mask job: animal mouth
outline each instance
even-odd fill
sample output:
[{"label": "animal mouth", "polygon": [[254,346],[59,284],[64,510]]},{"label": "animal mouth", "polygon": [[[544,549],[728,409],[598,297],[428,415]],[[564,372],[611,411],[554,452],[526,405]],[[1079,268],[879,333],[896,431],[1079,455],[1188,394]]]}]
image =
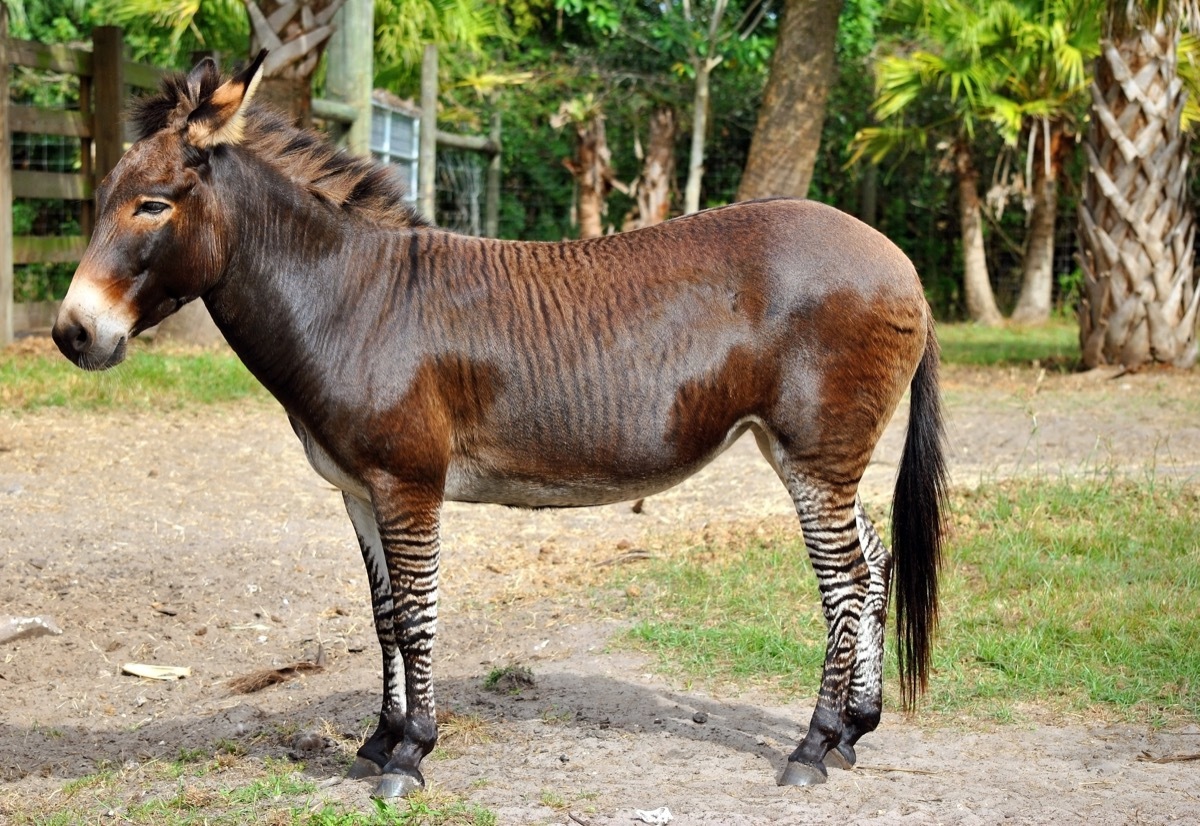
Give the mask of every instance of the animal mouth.
[{"label": "animal mouth", "polygon": [[111,369],[124,361],[127,353],[128,337],[123,335],[118,339],[116,346],[106,355],[95,352],[95,348],[72,355],[68,353],[68,357],[79,367],[87,371],[97,372]]}]

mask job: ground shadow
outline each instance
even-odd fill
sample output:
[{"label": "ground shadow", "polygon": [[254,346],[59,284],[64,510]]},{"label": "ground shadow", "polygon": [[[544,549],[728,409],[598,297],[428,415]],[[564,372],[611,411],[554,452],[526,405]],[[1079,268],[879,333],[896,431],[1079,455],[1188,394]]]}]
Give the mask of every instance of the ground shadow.
[{"label": "ground shadow", "polygon": [[[117,725],[92,727],[0,724],[0,780],[14,780],[33,774],[67,781],[135,763],[178,760],[182,754],[207,757],[231,747],[248,757],[301,760],[307,773],[317,779],[340,777],[349,762],[348,756],[331,747],[297,752],[296,738],[322,720],[343,736],[361,735],[365,724],[378,713],[378,694],[327,690],[321,681],[334,675],[315,675],[305,680],[304,699],[277,711],[264,711],[252,695],[239,703],[232,700],[219,710],[155,719],[135,728]],[[707,742],[766,759],[781,769],[811,710],[797,707],[797,720],[741,702],[684,693],[654,684],[602,676],[549,673],[537,675],[536,687],[514,694],[497,694],[482,688],[482,677],[454,678],[437,682],[439,707],[456,713],[476,715],[498,727],[501,738],[504,724],[548,719],[583,736],[612,729],[633,736],[661,732],[679,740],[685,752],[689,742]],[[268,688],[267,692],[289,690],[282,685]]]}]

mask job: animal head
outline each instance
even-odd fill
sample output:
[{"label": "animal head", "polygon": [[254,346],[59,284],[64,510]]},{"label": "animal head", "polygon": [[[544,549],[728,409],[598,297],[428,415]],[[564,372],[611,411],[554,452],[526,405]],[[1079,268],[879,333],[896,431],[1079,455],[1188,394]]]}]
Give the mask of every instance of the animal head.
[{"label": "animal head", "polygon": [[93,237],[76,271],[54,325],[53,336],[61,352],[84,369],[106,369],[122,362],[129,339],[166,318],[187,302],[204,294],[220,277],[228,256],[224,223],[210,185],[212,155],[243,140],[247,110],[260,77],[265,50],[244,70],[224,83],[213,61],[206,58],[189,73],[165,79],[161,93],[134,106],[140,137],[102,182],[97,192],[98,217]]}]

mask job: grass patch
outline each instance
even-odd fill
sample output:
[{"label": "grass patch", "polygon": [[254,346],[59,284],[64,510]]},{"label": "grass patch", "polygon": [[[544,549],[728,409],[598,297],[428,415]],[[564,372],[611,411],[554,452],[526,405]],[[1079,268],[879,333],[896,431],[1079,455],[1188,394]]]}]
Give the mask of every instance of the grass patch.
[{"label": "grass patch", "polygon": [[[943,578],[942,624],[935,648],[933,678],[925,709],[951,717],[966,714],[998,721],[1020,721],[1026,704],[1156,724],[1200,719],[1200,526],[1194,518],[1200,487],[1171,483],[1137,483],[1112,480],[1007,482],[954,496],[955,522]],[[731,542],[698,548],[685,557],[653,563],[642,575],[641,596],[631,602],[638,620],[629,638],[690,678],[705,680],[772,681],[786,692],[812,696],[818,684],[825,640],[816,585],[797,537],[763,541]],[[896,697],[893,634],[889,636],[889,696]]]},{"label": "grass patch", "polygon": [[225,350],[181,351],[173,352],[135,343],[126,361],[112,370],[96,373],[80,370],[58,354],[0,351],[0,408],[30,410],[47,407],[95,410],[180,408],[198,403],[207,404],[232,401],[250,397],[267,398],[266,392],[233,354]]},{"label": "grass patch", "polygon": [[374,801],[375,810],[368,814],[346,810],[339,806],[329,806],[293,821],[304,826],[494,826],[497,822],[496,815],[488,809],[466,801],[452,794],[426,790],[418,792],[394,804]]},{"label": "grass patch", "polygon": [[1033,327],[1006,326],[993,328],[968,323],[938,324],[937,332],[942,351],[942,359],[945,363],[973,366],[1026,366],[1036,362],[1044,366],[1065,370],[1073,369],[1080,360],[1078,325],[1072,321],[1054,319],[1044,325]]},{"label": "grass patch", "polygon": [[[496,826],[496,814],[455,794],[435,789],[422,791],[392,805],[376,800],[364,811],[348,803],[323,800],[317,782],[303,773],[303,765],[269,758],[265,760],[243,760],[228,768],[217,779],[200,769],[182,778],[170,769],[183,764],[177,761],[167,764],[152,760],[115,769],[105,768],[91,775],[66,782],[58,791],[42,797],[0,797],[0,823],[16,826],[64,826],[81,823],[114,823],[159,826],[383,826]],[[200,760],[187,764],[200,767]]]}]

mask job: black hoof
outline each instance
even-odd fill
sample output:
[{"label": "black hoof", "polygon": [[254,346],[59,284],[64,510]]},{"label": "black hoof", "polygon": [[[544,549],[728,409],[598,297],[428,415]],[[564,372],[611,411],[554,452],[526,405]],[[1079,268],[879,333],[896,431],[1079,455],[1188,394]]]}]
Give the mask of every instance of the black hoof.
[{"label": "black hoof", "polygon": [[847,744],[842,743],[827,753],[823,760],[825,766],[845,770],[850,770],[856,765],[856,755],[853,747]]},{"label": "black hoof", "polygon": [[348,771],[346,777],[353,780],[377,777],[382,774],[382,768],[376,763],[368,758],[359,755]]},{"label": "black hoof", "polygon": [[827,779],[827,771],[821,763],[813,764],[807,764],[793,761],[789,761],[778,779],[778,786],[809,786],[824,783]]},{"label": "black hoof", "polygon": [[378,799],[385,800],[393,800],[405,797],[414,792],[424,788],[424,782],[420,773],[414,770],[403,772],[388,772],[383,774],[373,796]]}]

